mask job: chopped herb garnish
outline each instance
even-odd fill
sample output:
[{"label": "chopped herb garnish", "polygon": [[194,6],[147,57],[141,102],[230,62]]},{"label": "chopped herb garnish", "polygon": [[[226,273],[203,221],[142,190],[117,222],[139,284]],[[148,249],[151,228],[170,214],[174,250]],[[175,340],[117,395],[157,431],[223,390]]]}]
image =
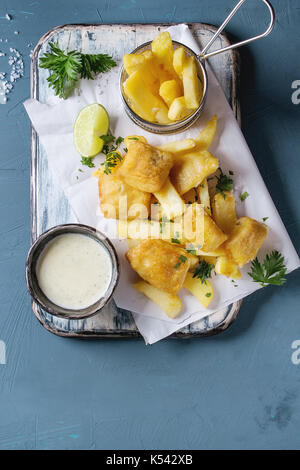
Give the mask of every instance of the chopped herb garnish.
[{"label": "chopped herb garnish", "polygon": [[88,168],[92,168],[95,167],[94,163],[92,161],[91,157],[81,157],[81,164],[90,167]]},{"label": "chopped herb garnish", "polygon": [[128,137],[128,140],[133,140],[137,141],[140,140],[136,137]]},{"label": "chopped herb garnish", "polygon": [[110,135],[104,135],[100,137],[103,139],[105,143],[103,147],[102,152],[106,156],[106,160],[100,165],[105,166],[104,173],[108,175],[109,174],[111,173],[111,168],[115,167],[119,161],[117,160],[121,161],[122,157],[117,150],[120,144],[124,141],[123,137],[121,137],[115,138],[114,136]]},{"label": "chopped herb garnish", "polygon": [[84,171],[80,168],[79,167],[78,172],[82,172]]},{"label": "chopped herb garnish", "polygon": [[218,181],[216,187],[216,191],[219,193],[221,193],[225,200],[226,196],[225,192],[228,192],[232,190],[233,188],[233,179],[224,174],[222,170],[220,168],[221,173],[220,176],[216,176]]},{"label": "chopped herb garnish", "polygon": [[264,217],[262,219],[265,223],[266,219],[267,221],[269,217]]},{"label": "chopped herb garnish", "polygon": [[240,195],[240,200],[243,201],[249,196],[249,193],[247,192],[245,192]]},{"label": "chopped herb garnish", "polygon": [[248,273],[252,278],[254,282],[259,282],[262,286],[266,286],[267,284],[278,285],[282,285],[286,281],[285,277],[287,269],[284,263],[284,258],[280,252],[274,250],[269,254],[267,254],[263,263],[260,263],[257,258],[251,262],[251,271]]},{"label": "chopped herb garnish", "polygon": [[106,156],[106,160],[101,165],[105,167],[104,169],[104,173],[107,174],[107,175],[111,173],[111,169],[115,167],[116,166],[118,161],[122,161],[122,156],[117,152],[114,151],[109,153]]},{"label": "chopped herb garnish", "polygon": [[187,249],[186,251],[191,254],[196,256],[197,254],[196,250],[192,249]]},{"label": "chopped herb garnish", "polygon": [[171,238],[171,241],[172,243],[181,244],[180,240],[179,239]]},{"label": "chopped herb garnish", "polygon": [[229,174],[232,175],[234,175],[234,172],[230,170],[229,169]]},{"label": "chopped herb garnish", "polygon": [[100,138],[107,144],[113,142],[115,139],[115,137],[111,135],[102,135]]},{"label": "chopped herb garnish", "polygon": [[124,140],[124,138],[120,136],[116,139],[115,145],[118,147]]},{"label": "chopped herb garnish", "polygon": [[211,277],[211,273],[214,267],[214,265],[206,262],[205,260],[200,260],[199,264],[197,266],[194,271],[193,278],[197,278],[201,280],[201,283],[205,283],[206,285],[206,279],[210,278]]},{"label": "chopped herb garnish", "polygon": [[211,297],[211,292],[210,294],[209,292],[204,295],[207,297]]},{"label": "chopped herb garnish", "polygon": [[101,136],[101,139],[103,139],[105,143],[102,150],[102,153],[106,155],[113,152],[117,150],[119,146],[124,140],[122,137],[115,138],[115,137],[111,135],[106,135],[108,136]]},{"label": "chopped herb garnish", "polygon": [[181,264],[183,264],[187,261],[187,257],[183,255],[180,255],[178,259],[178,263],[172,268],[177,269],[179,268]]},{"label": "chopped herb garnish", "polygon": [[159,223],[160,221],[160,233],[163,233],[165,226],[166,222],[168,222],[168,218],[164,216],[160,219]]}]

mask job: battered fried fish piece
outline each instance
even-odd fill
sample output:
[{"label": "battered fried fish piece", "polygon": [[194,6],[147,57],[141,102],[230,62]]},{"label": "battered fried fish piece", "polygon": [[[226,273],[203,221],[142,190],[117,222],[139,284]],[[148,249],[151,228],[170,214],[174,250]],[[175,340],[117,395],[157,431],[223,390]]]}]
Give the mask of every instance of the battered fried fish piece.
[{"label": "battered fried fish piece", "polygon": [[162,240],[144,240],[136,246],[130,249],[126,254],[127,259],[133,268],[141,277],[152,285],[163,291],[173,294],[177,293],[181,289],[190,265],[190,260],[185,250]]},{"label": "battered fried fish piece", "polygon": [[267,235],[268,229],[266,225],[248,217],[242,217],[237,221],[229,238],[224,245],[224,248],[228,250],[234,261],[241,267],[248,262],[255,258],[259,249],[263,243]]},{"label": "battered fried fish piece", "polygon": [[173,157],[171,153],[160,150],[142,142],[136,141],[130,144],[130,146],[123,162],[118,171],[119,175],[131,186],[142,191],[153,193],[160,190],[168,176],[173,163]]},{"label": "battered fried fish piece", "polygon": [[98,185],[101,210],[106,218],[112,218],[117,219],[124,218],[133,219],[137,217],[143,218],[147,218],[150,213],[151,194],[132,187],[117,176],[116,172],[112,172],[111,174],[100,174],[98,177]]}]

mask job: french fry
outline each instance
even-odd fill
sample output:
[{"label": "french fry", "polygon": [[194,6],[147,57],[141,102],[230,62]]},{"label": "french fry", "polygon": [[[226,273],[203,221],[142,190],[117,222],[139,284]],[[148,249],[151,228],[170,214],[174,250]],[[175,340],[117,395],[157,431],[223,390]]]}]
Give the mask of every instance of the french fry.
[{"label": "french fry", "polygon": [[160,108],[156,111],[155,112],[155,118],[156,122],[163,125],[167,125],[173,122],[168,118],[168,109],[165,107],[162,108]]},{"label": "french fry", "polygon": [[155,59],[152,51],[148,50],[140,54],[125,54],[123,57],[123,61],[124,67],[128,75],[130,75],[139,69],[142,75],[146,85],[149,89],[154,95],[159,96],[159,88],[160,82],[158,74],[158,70],[156,70],[155,63]]},{"label": "french fry", "polygon": [[173,45],[171,37],[168,31],[164,31],[156,36],[152,42],[151,47],[152,51],[158,62],[160,64],[164,67],[164,69],[170,73],[175,75],[173,67]]},{"label": "french fry", "polygon": [[185,210],[185,204],[173,185],[172,184],[168,177],[160,191],[154,192],[154,195],[157,199],[161,205],[163,214],[170,219],[181,215]]},{"label": "french fry", "polygon": [[170,176],[171,181],[180,195],[184,194],[194,187],[197,187],[206,177],[215,172],[219,165],[218,159],[212,156],[206,149],[205,151],[193,152],[179,156],[175,160],[173,168],[171,169]]},{"label": "french fry", "polygon": [[158,305],[169,318],[175,318],[179,315],[182,308],[182,304],[180,298],[175,294],[171,294],[158,289],[144,281],[140,281],[132,285],[136,289]]},{"label": "french fry", "polygon": [[167,111],[167,108],[161,98],[154,95],[146,84],[143,71],[139,68],[128,77],[123,86],[124,87],[124,91],[129,99],[133,110],[140,116],[144,119],[153,122],[155,121],[155,110],[164,109]]},{"label": "french fry", "polygon": [[189,270],[190,272],[194,271],[194,270],[199,263],[199,257],[187,252],[187,256],[190,261],[190,265]]},{"label": "french fry", "polygon": [[159,146],[157,147],[161,150],[170,152],[174,154],[182,153],[190,150],[196,147],[196,144],[194,140],[189,138],[188,138],[168,143]]},{"label": "french fry", "polygon": [[194,138],[195,142],[197,146],[197,149],[202,150],[208,150],[212,142],[215,135],[217,124],[217,117],[215,114],[206,125],[204,129],[200,132],[198,136]]},{"label": "french fry", "polygon": [[187,107],[184,96],[180,96],[182,97],[175,98],[171,104],[169,108],[168,115],[169,119],[173,121],[177,121],[182,120],[192,113],[192,111]]},{"label": "french fry", "polygon": [[182,73],[184,65],[184,63],[186,59],[186,54],[183,47],[179,47],[174,51],[173,56],[173,66],[175,71],[179,77],[181,80],[182,78]]},{"label": "french fry", "polygon": [[175,98],[182,96],[183,91],[181,86],[178,80],[172,79],[174,80],[168,80],[163,82],[160,86],[159,90],[159,94],[169,108]]},{"label": "french fry", "polygon": [[210,198],[209,194],[208,187],[207,179],[205,177],[204,179],[197,187],[198,199],[200,203],[204,206],[204,208],[209,215],[211,215],[211,211]]},{"label": "french fry", "polygon": [[207,279],[205,283],[202,283],[200,279],[194,278],[192,273],[188,272],[185,279],[184,283],[184,287],[192,293],[200,302],[204,308],[208,308],[209,305],[214,296],[213,289],[211,284]]},{"label": "french fry", "polygon": [[233,192],[227,192],[223,194],[219,193],[215,194],[212,200],[212,205],[213,217],[216,223],[226,234],[230,234],[234,228],[237,220],[235,209],[235,198]]},{"label": "french fry", "polygon": [[135,219],[133,220],[120,220],[118,224],[118,234],[121,239],[146,240],[144,239],[161,239],[165,241],[171,242],[172,239],[177,239],[181,237],[180,228],[177,234],[177,224],[171,222],[167,220],[160,220],[162,221],[143,219]]},{"label": "french fry", "polygon": [[203,91],[202,88],[202,84],[198,78],[197,69],[196,63],[194,57],[191,56],[186,59],[184,63],[182,74],[182,78],[183,82],[185,103],[187,108],[193,110],[197,109],[199,106]]},{"label": "french fry", "polygon": [[215,271],[217,274],[221,274],[231,278],[237,280],[241,278],[241,273],[237,265],[230,257],[226,256],[222,256],[217,258],[217,261],[215,265]]},{"label": "french fry", "polygon": [[121,239],[143,240],[150,238],[157,239],[162,238],[160,223],[157,221],[151,221],[147,219],[135,219],[133,220],[120,220],[118,224],[118,234]]},{"label": "french fry", "polygon": [[205,257],[203,258],[207,257],[216,258],[220,256],[225,256],[229,253],[224,249],[222,245],[215,250],[213,251],[205,251],[200,248],[196,245],[192,243],[191,243],[189,244],[188,244],[186,249],[198,256]]}]

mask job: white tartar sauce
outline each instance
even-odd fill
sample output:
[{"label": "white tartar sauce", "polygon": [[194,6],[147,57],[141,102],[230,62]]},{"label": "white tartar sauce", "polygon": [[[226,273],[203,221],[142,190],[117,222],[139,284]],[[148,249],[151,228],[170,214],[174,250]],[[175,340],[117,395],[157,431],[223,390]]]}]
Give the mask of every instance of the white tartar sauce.
[{"label": "white tartar sauce", "polygon": [[37,265],[37,279],[41,289],[51,302],[66,309],[77,310],[90,306],[103,297],[110,283],[112,275],[112,264],[110,256],[106,248],[89,236],[73,233],[70,233],[57,236],[53,241],[49,242],[39,257]]}]

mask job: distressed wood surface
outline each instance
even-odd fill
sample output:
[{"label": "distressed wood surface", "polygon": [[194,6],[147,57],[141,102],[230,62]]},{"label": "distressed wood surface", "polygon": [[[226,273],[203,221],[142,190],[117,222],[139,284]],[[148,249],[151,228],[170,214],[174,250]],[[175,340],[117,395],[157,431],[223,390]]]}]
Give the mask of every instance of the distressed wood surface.
[{"label": "distressed wood surface", "polygon": [[[105,51],[116,59],[121,60],[124,53],[131,51],[143,42],[151,40],[164,25],[137,24],[133,25],[111,24],[113,25],[69,25],[58,27],[43,36],[36,46],[31,63],[31,97],[46,102],[51,92],[46,81],[47,71],[38,68],[38,57],[45,52],[49,41],[59,41],[61,47],[68,49],[77,49],[89,53],[101,52],[101,44],[105,44]],[[57,181],[53,179],[48,167],[47,157],[34,130],[32,129],[31,164],[31,234],[32,242],[42,233],[51,227],[59,224],[77,222],[68,202]],[[117,308],[113,300],[98,314],[91,318],[83,320],[67,320],[54,317],[43,310],[33,302],[33,309],[34,313],[43,326],[51,332],[61,336],[72,337],[92,337],[105,338],[136,337],[140,336],[130,312]],[[216,56],[209,61],[239,122],[240,122],[240,111],[238,94],[239,76],[239,58],[237,50]],[[175,333],[172,337],[186,338],[211,335],[224,331],[235,319],[239,312],[241,301],[234,303],[228,307],[188,326]],[[216,30],[214,26],[198,23],[194,23],[189,25],[196,39],[202,47],[207,43]],[[226,36],[222,35],[215,43],[211,49],[227,46],[229,42]]]}]

